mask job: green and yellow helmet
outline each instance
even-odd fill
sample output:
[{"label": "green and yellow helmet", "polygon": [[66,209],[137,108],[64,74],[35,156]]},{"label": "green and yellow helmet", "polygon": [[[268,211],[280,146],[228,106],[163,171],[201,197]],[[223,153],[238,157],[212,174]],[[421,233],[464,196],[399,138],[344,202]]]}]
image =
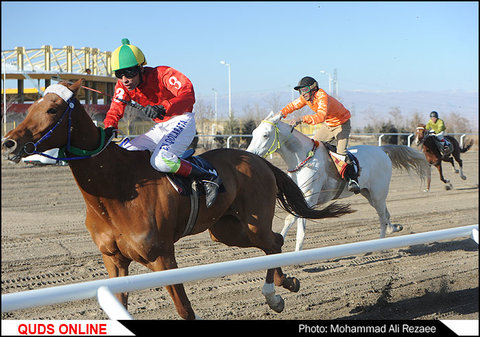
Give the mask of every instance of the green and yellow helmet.
[{"label": "green and yellow helmet", "polygon": [[138,47],[131,45],[129,39],[125,38],[121,40],[122,45],[115,50],[112,55],[112,71],[128,68],[136,66],[142,66],[146,64],[146,60],[144,55],[142,51]]}]

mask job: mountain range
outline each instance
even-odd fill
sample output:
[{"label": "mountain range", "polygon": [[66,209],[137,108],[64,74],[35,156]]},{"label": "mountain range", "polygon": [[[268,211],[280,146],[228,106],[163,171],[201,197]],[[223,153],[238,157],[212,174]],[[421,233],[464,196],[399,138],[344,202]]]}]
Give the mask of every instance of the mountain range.
[{"label": "mountain range", "polygon": [[[392,118],[392,110],[397,112],[399,118],[408,119],[417,112],[427,122],[431,111],[436,110],[441,118],[453,113],[465,118],[471,123],[471,129],[478,132],[478,92],[458,91],[414,91],[410,92],[400,91],[352,91],[340,91],[339,98],[340,102],[352,112],[352,120],[356,128],[362,128],[374,119],[388,120]],[[237,93],[232,92],[232,107],[235,117],[241,118],[246,114],[247,106],[258,111],[265,111],[265,116],[270,110],[278,111],[291,100],[292,95],[291,91]],[[228,114],[228,97],[219,96],[217,104],[219,118],[226,118]],[[202,104],[214,106],[213,95],[205,96],[197,96],[197,102],[202,100]]]}]

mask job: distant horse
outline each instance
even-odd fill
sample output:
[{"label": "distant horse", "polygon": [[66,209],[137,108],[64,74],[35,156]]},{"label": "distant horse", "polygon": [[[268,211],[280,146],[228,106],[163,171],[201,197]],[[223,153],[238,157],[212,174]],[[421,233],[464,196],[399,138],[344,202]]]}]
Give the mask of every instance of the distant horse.
[{"label": "distant horse", "polygon": [[[436,144],[437,140],[435,136],[430,136],[426,130],[426,124],[419,124],[415,131],[415,137],[414,141],[416,145],[422,145],[422,150],[429,164],[435,166],[439,173],[440,179],[445,185],[445,189],[449,190],[453,188],[453,187],[449,180],[444,178],[441,163],[443,161],[451,163],[454,173],[460,173],[461,180],[466,180],[466,177],[463,173],[463,163],[460,157],[460,154],[466,152],[471,148],[473,141],[472,141],[467,145],[465,147],[461,148],[457,140],[453,137],[448,135],[444,136],[451,144],[453,147],[442,156]],[[456,160],[460,167],[460,171],[455,168],[454,159]],[[430,189],[430,179],[427,182],[427,193]]]},{"label": "distant horse", "polygon": [[[348,191],[345,182],[340,176],[323,142],[316,148],[312,139],[288,125],[280,121],[280,116],[270,113],[253,132],[253,138],[247,151],[263,156],[273,153],[277,151],[286,163],[290,175],[303,191],[310,206],[319,205],[331,200],[352,196],[353,192]],[[384,238],[386,233],[399,232],[404,227],[390,223],[390,215],[387,209],[386,203],[392,171],[392,167],[407,170],[415,170],[422,180],[430,174],[429,166],[422,153],[406,146],[398,145],[371,146],[359,145],[348,149],[358,159],[360,167],[358,180],[362,194],[376,210],[380,221],[380,238]],[[305,219],[293,216],[288,216],[281,234],[285,237],[291,225],[297,220],[296,251],[301,250],[305,234]]]},{"label": "distant horse", "polygon": [[[65,82],[48,87],[46,95],[32,104],[24,121],[2,139],[2,151],[8,159],[18,163],[23,156],[57,147],[62,148],[78,186],[86,202],[86,226],[102,255],[109,277],[126,276],[131,261],[136,261],[154,271],[177,268],[174,251],[174,243],[184,235],[191,208],[190,198],[179,194],[172,186],[166,174],[157,171],[150,166],[148,151],[128,151],[112,143],[105,145],[103,129],[97,128],[75,96],[82,83],[80,79],[70,86]],[[340,216],[353,211],[347,205],[331,204],[320,211],[309,208],[300,189],[286,174],[262,158],[245,151],[229,149],[220,149],[204,153],[202,157],[210,162],[216,168],[224,183],[225,191],[221,193],[212,207],[207,209],[202,195],[196,222],[189,234],[198,234],[208,229],[212,239],[231,246],[256,247],[268,254],[280,253],[284,238],[271,230],[277,197],[289,213],[314,219]],[[267,270],[266,281],[262,291],[272,309],[278,312],[283,311],[284,301],[279,295],[275,295],[274,284],[292,291],[299,291],[299,281],[293,277],[286,277],[280,267]],[[180,316],[185,319],[196,318],[182,284],[166,286]],[[127,307],[127,293],[116,294],[122,303]]]}]

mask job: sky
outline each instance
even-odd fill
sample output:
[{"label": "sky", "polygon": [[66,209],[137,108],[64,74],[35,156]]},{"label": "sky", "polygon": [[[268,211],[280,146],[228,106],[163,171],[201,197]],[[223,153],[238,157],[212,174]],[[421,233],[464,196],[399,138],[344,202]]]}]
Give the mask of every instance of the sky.
[{"label": "sky", "polygon": [[70,44],[76,48],[88,46],[98,48],[103,51],[112,51],[121,45],[121,38],[127,38],[144,52],[149,66],[168,65],[180,71],[192,80],[198,97],[212,96],[214,88],[220,97],[228,95],[228,67],[220,63],[222,59],[231,65],[231,95],[291,90],[304,75],[316,78],[322,88],[328,88],[328,77],[322,70],[331,74],[336,70],[339,90],[362,91],[461,91],[478,92],[478,2],[416,2],[300,2],[218,2],[121,2],[87,2],[1,1],[1,38],[2,50],[10,50],[17,46],[39,48],[43,45],[51,45],[56,49]]}]

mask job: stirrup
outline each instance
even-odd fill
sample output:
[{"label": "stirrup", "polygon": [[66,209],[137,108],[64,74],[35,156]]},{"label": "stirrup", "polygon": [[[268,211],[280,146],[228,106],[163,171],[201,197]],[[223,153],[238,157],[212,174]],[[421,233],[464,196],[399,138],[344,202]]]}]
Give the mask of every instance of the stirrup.
[{"label": "stirrup", "polygon": [[360,191],[360,187],[358,183],[354,180],[353,179],[349,179],[348,186],[348,191],[353,192],[356,194],[358,194]]}]

